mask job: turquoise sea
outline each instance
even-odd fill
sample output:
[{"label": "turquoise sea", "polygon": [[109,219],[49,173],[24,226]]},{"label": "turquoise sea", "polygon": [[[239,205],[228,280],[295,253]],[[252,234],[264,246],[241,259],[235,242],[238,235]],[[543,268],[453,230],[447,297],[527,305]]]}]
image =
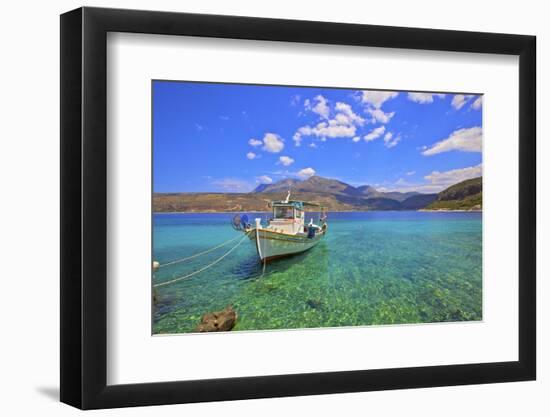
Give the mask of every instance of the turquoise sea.
[{"label": "turquoise sea", "polygon": [[[254,244],[247,239],[224,259],[210,268],[190,278],[168,285],[154,288],[156,300],[153,304],[153,334],[192,332],[206,312],[222,310],[230,303],[238,313],[238,321],[233,331],[398,324],[482,320],[482,214],[470,212],[372,212],[329,213],[329,229],[326,238],[308,252],[268,263],[264,271],[255,251]],[[232,213],[214,214],[154,214],[153,259],[163,264],[204,251],[239,235],[230,225]],[[154,273],[153,285],[181,277],[198,270],[219,258],[240,241],[238,237],[234,242],[186,262],[163,267]],[[266,215],[254,214],[250,218]]]}]

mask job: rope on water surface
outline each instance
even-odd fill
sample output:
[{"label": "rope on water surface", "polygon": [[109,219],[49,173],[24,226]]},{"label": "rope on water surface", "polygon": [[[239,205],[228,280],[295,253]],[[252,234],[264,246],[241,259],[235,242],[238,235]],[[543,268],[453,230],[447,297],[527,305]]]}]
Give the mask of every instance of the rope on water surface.
[{"label": "rope on water surface", "polygon": [[207,269],[213,266],[222,260],[242,244],[242,243],[248,236],[248,232],[246,232],[239,242],[223,255],[211,263],[200,269],[184,276],[180,277],[164,282],[153,285],[154,289],[155,288],[167,285],[190,278],[195,275],[206,270]]},{"label": "rope on water surface", "polygon": [[224,246],[238,239],[240,237],[238,236],[222,243],[221,244],[209,249],[184,258],[179,259],[165,263],[166,264],[159,265],[159,268],[161,268],[172,265],[184,262],[186,261],[211,252]]}]

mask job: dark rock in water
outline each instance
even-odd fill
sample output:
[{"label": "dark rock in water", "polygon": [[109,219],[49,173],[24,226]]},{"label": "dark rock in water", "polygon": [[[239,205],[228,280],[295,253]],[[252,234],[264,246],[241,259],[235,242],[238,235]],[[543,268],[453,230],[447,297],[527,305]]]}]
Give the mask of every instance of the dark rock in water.
[{"label": "dark rock in water", "polygon": [[196,328],[195,331],[200,332],[205,332],[228,331],[232,329],[235,325],[238,316],[236,312],[230,304],[224,310],[215,312],[208,313],[203,316],[200,323]]},{"label": "dark rock in water", "polygon": [[323,304],[321,300],[315,299],[309,299],[306,301],[306,305],[309,307],[313,309],[317,309],[321,308]]}]

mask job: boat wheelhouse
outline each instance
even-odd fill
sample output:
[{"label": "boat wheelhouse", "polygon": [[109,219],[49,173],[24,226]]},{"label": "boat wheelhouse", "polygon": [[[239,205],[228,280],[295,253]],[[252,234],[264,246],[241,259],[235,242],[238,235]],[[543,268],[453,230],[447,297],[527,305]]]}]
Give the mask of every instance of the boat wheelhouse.
[{"label": "boat wheelhouse", "polygon": [[[255,223],[252,225],[247,222],[248,218],[240,220],[243,230],[255,244],[258,255],[261,261],[267,261],[303,252],[309,250],[323,239],[327,231],[327,218],[324,208],[318,204],[301,201],[291,201],[289,193],[285,201],[273,201],[269,204],[272,209],[272,217],[268,220],[266,225],[262,225],[262,218],[255,218]],[[306,208],[311,208],[318,212],[318,222],[314,224],[313,215],[307,224]]]}]

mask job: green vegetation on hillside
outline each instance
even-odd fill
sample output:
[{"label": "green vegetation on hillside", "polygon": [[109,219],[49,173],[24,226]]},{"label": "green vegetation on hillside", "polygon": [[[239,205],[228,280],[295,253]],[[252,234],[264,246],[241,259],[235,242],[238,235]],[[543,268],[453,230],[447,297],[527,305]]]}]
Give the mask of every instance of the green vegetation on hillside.
[{"label": "green vegetation on hillside", "polygon": [[426,207],[427,210],[482,210],[482,177],[472,179],[468,180],[456,184],[439,193],[437,200],[433,202]]},{"label": "green vegetation on hillside", "polygon": [[451,186],[438,194],[438,200],[461,200],[466,198],[482,192],[482,177],[466,180]]},{"label": "green vegetation on hillside", "polygon": [[469,196],[461,200],[439,200],[435,201],[428,206],[427,205],[427,209],[440,210],[481,210],[482,206],[482,193],[479,193],[472,196]]}]

